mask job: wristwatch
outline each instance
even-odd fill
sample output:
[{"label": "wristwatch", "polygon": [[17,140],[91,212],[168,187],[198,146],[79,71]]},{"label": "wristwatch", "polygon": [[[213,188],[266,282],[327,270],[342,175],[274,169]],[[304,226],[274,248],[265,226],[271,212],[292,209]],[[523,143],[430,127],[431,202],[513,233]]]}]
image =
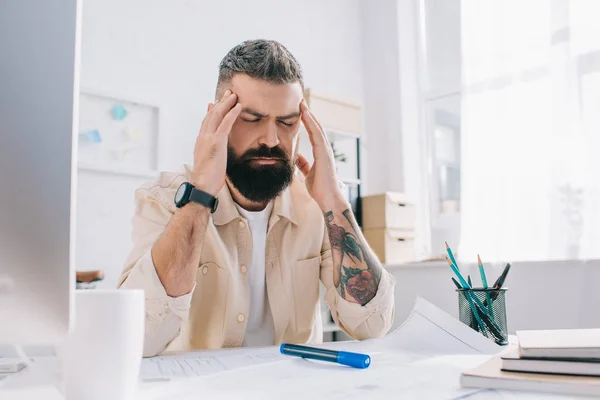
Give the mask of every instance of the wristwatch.
[{"label": "wristwatch", "polygon": [[183,182],[180,186],[177,191],[174,200],[175,204],[178,209],[182,207],[190,202],[194,202],[202,205],[210,209],[212,214],[215,212],[218,206],[218,199],[208,193],[201,190],[195,188],[192,184],[188,182]]}]

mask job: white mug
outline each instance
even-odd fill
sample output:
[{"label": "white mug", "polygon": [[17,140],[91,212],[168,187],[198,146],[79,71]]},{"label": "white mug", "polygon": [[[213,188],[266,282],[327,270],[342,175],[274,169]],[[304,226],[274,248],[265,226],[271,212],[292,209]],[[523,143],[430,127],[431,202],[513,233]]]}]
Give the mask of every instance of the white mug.
[{"label": "white mug", "polygon": [[142,360],[145,322],[145,302],[143,290],[114,289],[115,290],[77,290],[75,300],[75,314],[74,327],[63,349],[63,384],[64,392],[66,400],[130,400],[134,398],[139,378],[140,365]]}]

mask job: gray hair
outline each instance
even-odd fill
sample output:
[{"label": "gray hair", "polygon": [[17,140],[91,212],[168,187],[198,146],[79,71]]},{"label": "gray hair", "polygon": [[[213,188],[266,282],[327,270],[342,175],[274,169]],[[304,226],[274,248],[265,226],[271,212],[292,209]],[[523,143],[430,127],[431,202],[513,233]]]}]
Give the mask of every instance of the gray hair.
[{"label": "gray hair", "polygon": [[299,82],[304,89],[302,69],[300,65],[292,54],[283,45],[278,42],[271,40],[258,39],[245,41],[231,49],[222,60],[219,66],[219,75],[217,87],[217,97],[222,91],[222,86],[230,82],[234,75],[240,73],[272,83],[281,84]]}]

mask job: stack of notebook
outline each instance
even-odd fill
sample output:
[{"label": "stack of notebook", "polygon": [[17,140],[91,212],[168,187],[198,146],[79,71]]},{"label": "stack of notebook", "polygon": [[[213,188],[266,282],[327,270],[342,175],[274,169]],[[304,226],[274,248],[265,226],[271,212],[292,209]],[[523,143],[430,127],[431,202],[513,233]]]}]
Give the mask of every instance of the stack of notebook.
[{"label": "stack of notebook", "polygon": [[587,395],[600,395],[600,329],[590,329],[576,330],[517,331],[518,345],[511,345],[505,351],[472,370],[464,372],[461,377],[461,385],[465,387],[489,388]]}]

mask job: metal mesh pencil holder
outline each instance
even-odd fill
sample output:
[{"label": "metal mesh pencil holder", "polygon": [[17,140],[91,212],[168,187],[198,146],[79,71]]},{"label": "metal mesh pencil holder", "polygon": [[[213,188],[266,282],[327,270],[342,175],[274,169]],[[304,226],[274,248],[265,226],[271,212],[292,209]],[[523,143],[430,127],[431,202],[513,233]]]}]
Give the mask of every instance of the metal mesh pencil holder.
[{"label": "metal mesh pencil holder", "polygon": [[476,288],[474,289],[457,289],[458,294],[459,312],[459,320],[468,326],[500,345],[508,345],[508,334],[506,312],[506,288],[496,289],[490,289]]}]

